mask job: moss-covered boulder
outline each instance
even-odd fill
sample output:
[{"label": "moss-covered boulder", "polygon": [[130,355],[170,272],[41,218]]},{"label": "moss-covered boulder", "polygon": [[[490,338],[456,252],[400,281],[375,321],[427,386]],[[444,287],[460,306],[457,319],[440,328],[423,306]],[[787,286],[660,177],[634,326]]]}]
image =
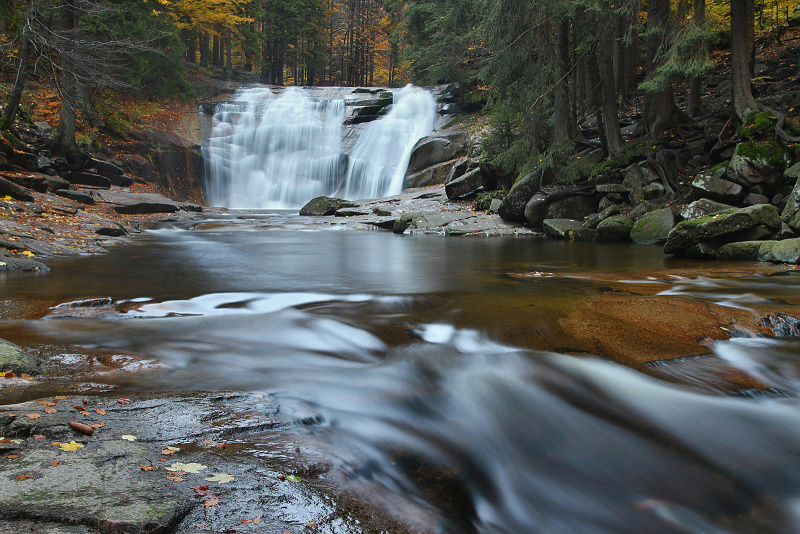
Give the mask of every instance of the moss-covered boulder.
[{"label": "moss-covered boulder", "polygon": [[680,213],[681,218],[685,220],[692,220],[707,216],[727,210],[734,209],[734,206],[717,202],[707,199],[700,199],[691,203],[683,209]]},{"label": "moss-covered boulder", "polygon": [[604,220],[597,225],[597,232],[596,241],[629,241],[631,231],[634,225],[634,221],[626,215],[615,215]]},{"label": "moss-covered boulder", "polygon": [[679,223],[670,233],[664,246],[664,253],[669,254],[684,254],[687,249],[700,243],[714,242],[718,247],[725,243],[744,240],[753,240],[751,235],[745,236],[745,232],[761,225],[772,231],[778,231],[781,226],[781,220],[777,210],[773,205],[760,204],[739,209],[731,209],[712,215]]},{"label": "moss-covered boulder", "polygon": [[728,178],[732,181],[747,187],[751,185],[764,183],[769,188],[774,187],[781,179],[785,168],[784,151],[775,141],[770,140],[766,142],[758,142],[750,141],[738,144],[728,167]]},{"label": "moss-covered boulder", "polygon": [[564,240],[571,239],[573,230],[582,227],[582,222],[580,221],[569,219],[545,219],[543,222],[543,228],[545,236],[554,239],[560,239]]},{"label": "moss-covered boulder", "polygon": [[726,244],[720,247],[717,252],[718,259],[749,261],[757,261],[760,249],[764,242],[762,241],[740,241]]},{"label": "moss-covered boulder", "polygon": [[39,360],[18,346],[4,339],[0,339],[0,371],[12,370],[17,374],[25,373],[34,375],[39,373]]},{"label": "moss-covered boulder", "polygon": [[664,208],[649,212],[636,222],[630,232],[630,237],[632,241],[638,244],[651,244],[664,243],[675,224],[672,210],[668,208]]},{"label": "moss-covered boulder", "polygon": [[768,249],[763,256],[763,261],[768,261],[778,263],[787,263],[796,264],[800,263],[800,238],[794,238],[775,242]]}]

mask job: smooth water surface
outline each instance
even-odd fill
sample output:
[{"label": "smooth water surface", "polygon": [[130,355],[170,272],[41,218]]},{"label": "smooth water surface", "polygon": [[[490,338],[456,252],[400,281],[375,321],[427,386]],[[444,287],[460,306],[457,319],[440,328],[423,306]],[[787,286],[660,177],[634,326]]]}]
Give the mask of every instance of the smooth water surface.
[{"label": "smooth water surface", "polygon": [[[524,533],[787,533],[800,531],[800,411],[798,407],[798,345],[792,337],[745,337],[705,343],[699,355],[672,373],[615,363],[598,353],[570,325],[599,302],[663,302],[698,305],[719,317],[767,316],[800,303],[800,290],[794,276],[708,276],[722,265],[670,260],[657,247],[550,242],[532,238],[450,238],[395,235],[381,232],[272,230],[270,215],[258,220],[214,221],[193,228],[165,227],[105,256],[52,261],[52,274],[0,276],[0,296],[47,300],[51,308],[42,320],[0,322],[0,337],[31,344],[59,341],[136,353],[163,362],[158,371],[108,379],[120,392],[180,389],[245,390],[273,396],[285,416],[302,418],[309,434],[352,479],[379,486],[409,502],[424,502],[441,510],[440,532]],[[759,382],[764,395],[741,395],[745,388],[718,376],[740,372]],[[605,335],[635,345],[638,339],[625,333],[637,324],[606,327]],[[666,333],[661,367],[670,368],[669,337]],[[80,300],[110,296],[91,305]]]}]

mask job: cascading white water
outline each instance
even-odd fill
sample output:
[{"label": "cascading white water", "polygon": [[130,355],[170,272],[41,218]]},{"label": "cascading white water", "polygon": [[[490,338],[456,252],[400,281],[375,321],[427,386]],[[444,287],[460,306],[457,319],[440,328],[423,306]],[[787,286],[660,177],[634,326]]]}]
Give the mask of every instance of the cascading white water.
[{"label": "cascading white water", "polygon": [[268,88],[252,87],[239,90],[231,101],[217,106],[209,145],[205,151],[206,166],[205,181],[208,204],[233,208],[298,208],[316,196],[327,195],[350,199],[376,198],[400,193],[411,152],[416,141],[432,132],[436,109],[433,95],[422,89],[409,86],[394,93],[393,105],[385,116],[367,125],[357,140],[349,157],[342,151],[345,111],[343,91],[328,92],[327,99],[314,98],[309,90],[288,88],[277,96]]},{"label": "cascading white water", "polygon": [[432,131],[436,108],[435,100],[429,91],[408,85],[393,95],[393,106],[385,117],[369,124],[359,139],[350,155],[348,171],[342,196],[347,199],[377,198],[398,194],[402,191],[403,182],[413,147],[419,139],[429,135]]}]

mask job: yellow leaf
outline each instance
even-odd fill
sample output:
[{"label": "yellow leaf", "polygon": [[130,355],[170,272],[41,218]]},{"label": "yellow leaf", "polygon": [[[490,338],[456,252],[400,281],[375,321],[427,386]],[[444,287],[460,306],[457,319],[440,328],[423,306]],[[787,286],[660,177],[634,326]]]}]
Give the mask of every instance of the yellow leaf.
[{"label": "yellow leaf", "polygon": [[82,448],[85,446],[82,444],[78,443],[74,441],[70,441],[69,443],[61,443],[60,446],[59,446],[61,450],[68,451],[74,451],[80,448]]},{"label": "yellow leaf", "polygon": [[174,452],[180,451],[180,448],[172,446],[167,446],[166,449]]},{"label": "yellow leaf", "polygon": [[21,254],[26,256],[28,257],[32,257],[36,256],[32,252],[27,250],[23,250],[22,252],[21,250]]},{"label": "yellow leaf", "polygon": [[187,463],[177,462],[165,468],[170,471],[189,473],[193,473],[196,474],[203,470],[207,468],[208,466],[197,463]]},{"label": "yellow leaf", "polygon": [[214,473],[211,477],[205,478],[206,481],[215,482],[222,484],[228,483],[234,480],[234,478],[231,474],[227,473]]},{"label": "yellow leaf", "polygon": [[137,439],[135,436],[131,435],[123,435],[122,434],[121,439],[127,440],[133,442],[137,440]]},{"label": "yellow leaf", "polygon": [[7,195],[2,198],[3,201],[8,201],[12,200],[12,197],[8,195]]}]

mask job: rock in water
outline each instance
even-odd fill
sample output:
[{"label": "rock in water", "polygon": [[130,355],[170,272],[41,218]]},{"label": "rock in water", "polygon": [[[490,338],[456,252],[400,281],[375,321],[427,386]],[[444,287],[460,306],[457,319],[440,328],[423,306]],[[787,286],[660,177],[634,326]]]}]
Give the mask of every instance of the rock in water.
[{"label": "rock in water", "polygon": [[325,196],[321,196],[313,199],[301,208],[299,214],[302,216],[327,216],[334,215],[340,209],[356,207],[356,203],[340,199]]},{"label": "rock in water", "polygon": [[18,346],[4,339],[0,339],[0,371],[12,370],[17,374],[25,373],[33,375],[39,373],[39,360]]}]

